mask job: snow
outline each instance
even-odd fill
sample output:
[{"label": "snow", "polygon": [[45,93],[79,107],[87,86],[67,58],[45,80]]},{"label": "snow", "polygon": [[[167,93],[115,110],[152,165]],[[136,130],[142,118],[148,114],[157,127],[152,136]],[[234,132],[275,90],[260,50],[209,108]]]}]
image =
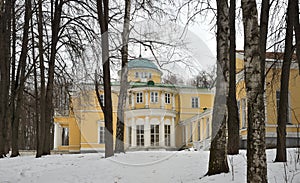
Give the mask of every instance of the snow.
[{"label": "snow", "polygon": [[[204,176],[207,171],[209,154],[209,151],[150,151],[128,152],[125,154],[118,154],[113,157],[105,159],[102,154],[97,153],[91,154],[74,154],[52,155],[36,159],[33,155],[14,158],[8,158],[0,159],[0,183],[15,182],[52,182],[73,182],[88,183],[93,182],[114,183],[155,182],[153,183],[167,182],[181,182],[185,183],[188,182],[228,182],[239,183],[246,182],[246,151],[241,150],[239,155],[229,157],[229,160],[233,158],[234,180],[232,180],[232,171],[227,174],[221,174],[213,176]],[[288,156],[289,161],[286,164],[286,171],[284,171],[284,163],[272,163],[275,156],[275,150],[267,150],[268,160],[268,179],[270,183],[276,182],[280,183],[285,181],[284,177],[287,176],[289,182],[300,183],[300,163],[295,163],[296,153],[296,149],[288,149]]]}]

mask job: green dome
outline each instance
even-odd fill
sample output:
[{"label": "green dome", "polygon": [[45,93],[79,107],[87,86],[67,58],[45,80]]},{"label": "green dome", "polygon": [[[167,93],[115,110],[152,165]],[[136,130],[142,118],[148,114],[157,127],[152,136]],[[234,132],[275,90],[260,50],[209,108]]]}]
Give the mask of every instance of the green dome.
[{"label": "green dome", "polygon": [[129,60],[128,64],[128,68],[148,68],[152,69],[159,70],[157,66],[151,61],[147,59],[139,57],[140,58],[132,59],[134,60]]}]

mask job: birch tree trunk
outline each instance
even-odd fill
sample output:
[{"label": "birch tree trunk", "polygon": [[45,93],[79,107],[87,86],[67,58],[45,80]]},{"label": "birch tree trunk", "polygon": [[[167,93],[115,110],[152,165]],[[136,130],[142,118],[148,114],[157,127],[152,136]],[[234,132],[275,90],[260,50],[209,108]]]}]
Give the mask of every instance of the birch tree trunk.
[{"label": "birch tree trunk", "polygon": [[293,47],[293,32],[295,13],[295,8],[296,4],[294,4],[295,0],[289,0],[288,2],[287,15],[287,22],[285,42],[285,48],[282,68],[281,70],[280,93],[279,105],[279,109],[277,112],[277,138],[276,155],[275,162],[286,162],[286,125],[288,122],[288,101],[290,70],[291,61],[294,50]]},{"label": "birch tree trunk", "polygon": [[124,152],[124,110],[125,112],[127,94],[128,86],[127,78],[128,72],[128,46],[129,34],[130,18],[131,0],[125,0],[125,11],[123,28],[122,39],[122,48],[121,52],[122,56],[122,62],[120,88],[120,89],[118,101],[117,122],[116,135],[115,154],[116,153]]},{"label": "birch tree trunk", "polygon": [[244,46],[245,78],[247,97],[248,115],[247,154],[247,182],[255,183],[260,182],[264,183],[267,182],[267,168],[266,155],[265,148],[266,150],[265,137],[265,121],[264,106],[264,101],[261,69],[260,44],[260,38],[258,22],[258,15],[255,0],[242,0],[243,21],[244,27]]},{"label": "birch tree trunk", "polygon": [[228,94],[228,81],[229,47],[229,13],[228,2],[221,0],[217,0],[217,69],[216,92],[214,102],[212,121],[212,132],[209,162],[209,167],[207,175],[213,175],[221,173],[225,173],[229,172],[228,161],[227,163],[226,140],[226,128],[227,112],[226,101]]},{"label": "birch tree trunk", "polygon": [[101,32],[102,55],[103,72],[104,94],[104,101],[105,105],[104,107],[100,104],[102,108],[104,114],[105,124],[105,158],[110,157],[114,155],[113,146],[113,129],[112,108],[111,90],[110,75],[110,69],[109,48],[108,32],[109,14],[109,0],[97,0],[97,5],[98,21],[100,26]]}]

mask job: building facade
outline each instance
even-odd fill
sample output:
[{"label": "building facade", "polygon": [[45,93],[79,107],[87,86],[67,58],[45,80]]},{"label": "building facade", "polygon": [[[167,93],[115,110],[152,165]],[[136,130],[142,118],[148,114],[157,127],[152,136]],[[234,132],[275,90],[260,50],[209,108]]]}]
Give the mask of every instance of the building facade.
[{"label": "building facade", "polygon": [[[125,110],[125,146],[126,150],[148,150],[155,149],[174,150],[186,145],[185,137],[180,122],[203,113],[204,111],[212,108],[214,95],[212,90],[190,86],[162,83],[162,73],[158,67],[150,60],[142,58],[138,58],[129,61],[128,66],[128,80],[129,86]],[[93,85],[84,84],[72,94],[70,101],[70,110],[66,113],[57,110],[54,119],[54,150],[73,152],[104,151],[104,136],[105,132],[104,121],[104,116],[96,96]],[[118,97],[120,87],[119,83],[112,83],[113,128],[115,134],[116,128]],[[101,99],[104,100],[103,90],[100,89]]]},{"label": "building facade", "polygon": [[[270,53],[272,52],[266,54],[266,66],[265,89],[265,111],[266,133],[266,144],[268,148],[275,147],[277,142],[277,135],[276,131],[277,125],[277,117],[279,105],[280,84],[281,70],[283,55],[282,53]],[[294,147],[299,146],[300,142],[300,88],[300,78],[298,65],[294,60],[291,65],[289,87],[289,111],[288,109],[289,116],[286,127],[287,133],[287,147]],[[184,137],[186,144],[202,149],[208,149],[211,136],[211,123],[207,123],[208,119],[211,119],[212,111],[210,110],[194,116],[185,120],[180,123],[185,134]],[[240,125],[240,148],[247,148],[247,101],[244,77],[244,61],[243,52],[237,52],[236,56],[237,60],[236,63],[237,69],[236,81],[237,90],[236,94]]]}]

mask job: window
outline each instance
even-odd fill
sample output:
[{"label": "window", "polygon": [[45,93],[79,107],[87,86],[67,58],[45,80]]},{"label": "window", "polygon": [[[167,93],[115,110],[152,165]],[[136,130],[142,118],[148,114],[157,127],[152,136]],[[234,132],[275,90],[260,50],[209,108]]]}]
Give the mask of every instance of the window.
[{"label": "window", "polygon": [[159,144],[159,125],[151,125],[151,146],[158,146]]},{"label": "window", "polygon": [[165,128],[165,146],[170,146],[170,125],[166,125],[164,126]]},{"label": "window", "polygon": [[152,73],[148,73],[148,78],[152,79],[150,78],[152,78]]},{"label": "window", "polygon": [[192,108],[198,108],[199,106],[199,98],[197,97],[192,97]]},{"label": "window", "polygon": [[201,139],[201,135],[200,137],[201,133],[200,135],[201,125],[200,120],[197,122],[198,126],[198,141],[202,140]]},{"label": "window", "polygon": [[100,144],[104,144],[105,140],[105,127],[101,126],[99,126],[98,135],[98,143]]},{"label": "window", "polygon": [[207,118],[206,121],[206,138],[209,138],[210,136],[210,129],[209,118]]},{"label": "window", "polygon": [[135,78],[139,78],[139,73],[137,71],[135,74]]},{"label": "window", "polygon": [[[280,111],[279,112],[279,108],[280,102],[279,104],[280,100],[280,91],[276,91],[276,101],[277,113],[277,117],[278,115]],[[288,94],[288,106],[287,104],[288,109],[286,110],[288,110],[287,115],[288,115],[286,123],[290,123],[291,121],[291,112],[289,107],[290,105],[289,106],[290,102],[290,97]]]},{"label": "window", "polygon": [[245,99],[241,99],[241,104],[242,110],[241,108],[242,112],[242,128],[246,128],[246,119],[247,121],[246,113],[247,115],[246,110],[246,99],[244,98]]},{"label": "window", "polygon": [[136,126],[137,128],[136,134],[137,136],[137,146],[144,146],[144,125],[138,125]]},{"label": "window", "polygon": [[165,102],[166,104],[170,104],[170,93],[165,93]]},{"label": "window", "polygon": [[144,93],[140,92],[138,94],[137,92],[137,97],[136,102],[138,103],[142,103],[143,101],[143,94]]},{"label": "window", "polygon": [[147,72],[143,72],[142,74],[142,78],[147,78],[148,77],[148,73]]},{"label": "window", "polygon": [[100,94],[100,102],[104,107],[105,102],[104,104],[104,95],[102,94]]},{"label": "window", "polygon": [[150,99],[151,103],[157,103],[158,101],[158,92],[151,92],[151,94],[149,95],[151,95]]},{"label": "window", "polygon": [[69,128],[62,128],[62,146],[68,146],[69,144]]}]

